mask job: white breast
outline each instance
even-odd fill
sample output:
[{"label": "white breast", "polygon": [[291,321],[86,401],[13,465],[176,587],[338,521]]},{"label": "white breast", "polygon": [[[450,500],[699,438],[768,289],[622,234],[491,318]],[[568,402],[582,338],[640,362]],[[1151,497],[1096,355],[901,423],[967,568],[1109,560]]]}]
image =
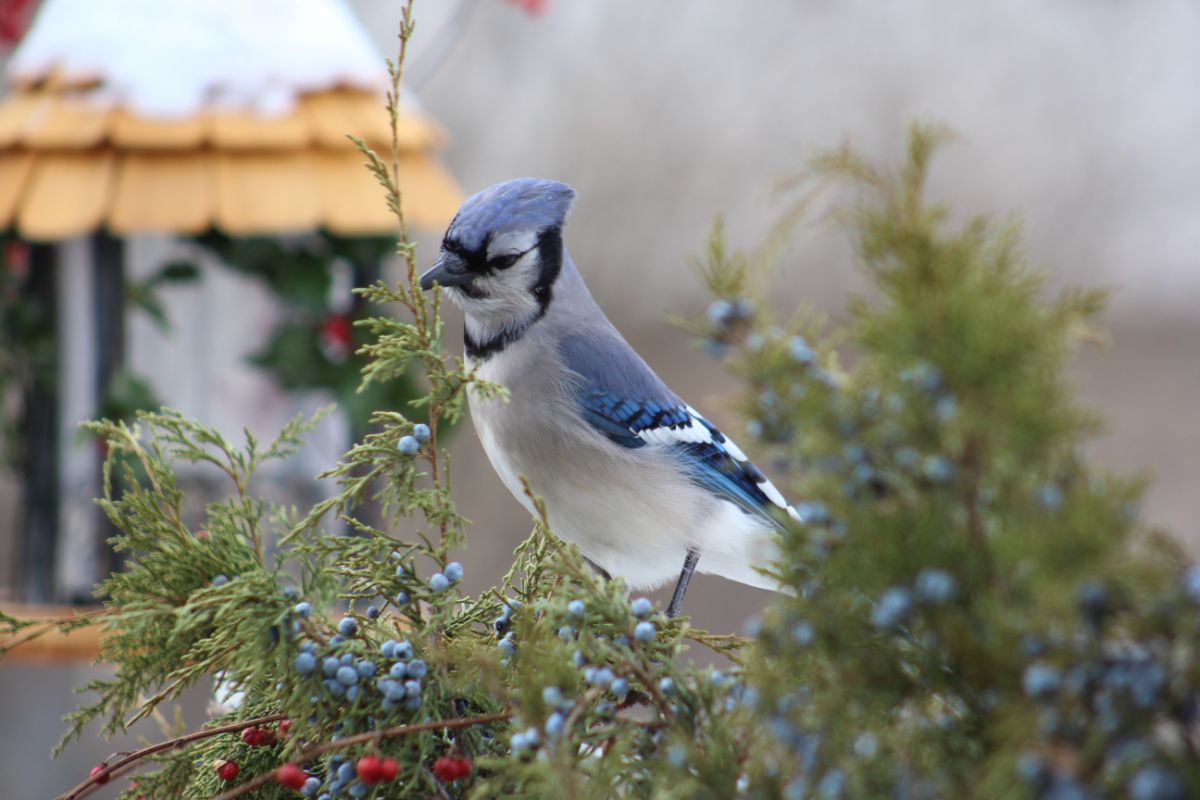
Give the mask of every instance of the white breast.
[{"label": "white breast", "polygon": [[469,406],[482,446],[502,482],[531,514],[535,508],[522,487],[521,476],[527,478],[534,492],[545,501],[551,527],[559,536],[578,545],[582,554],[612,574],[622,576],[632,588],[649,588],[677,579],[689,547],[702,551],[698,570],[765,587],[769,583],[749,565],[769,563],[777,553],[772,531],[756,519],[690,482],[663,448],[652,446],[630,450],[614,444],[585,424],[563,386],[553,380],[554,370],[538,365],[520,342],[488,359],[479,370],[480,377],[509,387],[509,402],[470,396]]},{"label": "white breast", "polygon": [[485,411],[481,412],[477,411],[476,402],[471,402],[472,417],[484,451],[497,474],[508,489],[532,515],[537,511],[526,493],[520,478],[523,473],[516,467],[500,445],[496,435],[495,426],[488,421],[493,415]]}]

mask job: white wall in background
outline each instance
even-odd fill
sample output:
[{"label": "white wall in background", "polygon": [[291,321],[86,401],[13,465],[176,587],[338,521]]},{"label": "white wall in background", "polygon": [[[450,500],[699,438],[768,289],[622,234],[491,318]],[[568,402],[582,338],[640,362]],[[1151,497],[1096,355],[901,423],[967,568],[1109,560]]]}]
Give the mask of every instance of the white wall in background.
[{"label": "white wall in background", "polygon": [[[732,233],[746,244],[755,242],[773,209],[769,190],[780,177],[801,166],[817,146],[830,147],[848,138],[874,157],[897,159],[905,124],[915,117],[944,123],[959,132],[962,142],[946,149],[934,176],[934,193],[970,213],[1018,214],[1025,220],[1029,253],[1063,280],[1117,285],[1116,314],[1200,318],[1200,90],[1200,5],[1192,0],[976,0],[788,0],[657,2],[552,0],[548,14],[532,19],[502,0],[417,1],[418,28],[409,69],[424,104],[446,124],[455,141],[447,159],[468,190],[527,173],[562,178],[581,190],[567,240],[593,287],[620,303],[633,319],[656,315],[667,301],[673,311],[694,310],[702,300],[685,258],[698,251],[712,215],[727,213]],[[855,279],[840,233],[825,231],[800,240],[785,267],[787,299],[809,298],[836,308]],[[394,53],[397,3],[354,0],[383,52]],[[459,40],[438,38],[460,8]]]}]

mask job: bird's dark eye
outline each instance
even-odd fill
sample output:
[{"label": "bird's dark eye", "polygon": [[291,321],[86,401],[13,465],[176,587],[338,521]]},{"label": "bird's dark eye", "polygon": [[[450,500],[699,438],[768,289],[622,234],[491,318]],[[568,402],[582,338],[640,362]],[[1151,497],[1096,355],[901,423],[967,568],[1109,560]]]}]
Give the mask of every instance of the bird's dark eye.
[{"label": "bird's dark eye", "polygon": [[488,264],[489,268],[496,270],[504,270],[509,268],[515,264],[521,257],[524,253],[511,253],[490,258]]}]

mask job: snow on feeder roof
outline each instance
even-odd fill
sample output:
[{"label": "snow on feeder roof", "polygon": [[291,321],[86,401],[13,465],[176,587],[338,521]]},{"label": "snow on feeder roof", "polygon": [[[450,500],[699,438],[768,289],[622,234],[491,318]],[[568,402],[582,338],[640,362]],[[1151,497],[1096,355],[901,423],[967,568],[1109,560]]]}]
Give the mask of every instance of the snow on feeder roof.
[{"label": "snow on feeder roof", "polygon": [[[105,228],[118,235],[145,232],[198,233],[214,226],[232,235],[271,234],[323,227],[341,235],[384,233],[395,229],[379,186],[362,166],[363,159],[345,134],[359,135],[383,155],[390,154],[391,134],[381,95],[387,80],[381,56],[343,0],[46,0],[6,72],[12,92],[0,105],[0,229],[13,225],[26,240],[56,240]],[[406,96],[401,116],[399,169],[406,214],[415,225],[441,226],[453,215],[462,195],[433,153],[446,139],[440,128]]]}]

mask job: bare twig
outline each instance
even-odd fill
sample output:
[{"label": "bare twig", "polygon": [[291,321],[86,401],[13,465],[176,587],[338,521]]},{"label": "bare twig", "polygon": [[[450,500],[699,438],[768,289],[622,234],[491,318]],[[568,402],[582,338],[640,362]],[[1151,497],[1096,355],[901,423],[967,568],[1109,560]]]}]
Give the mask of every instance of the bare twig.
[{"label": "bare twig", "polygon": [[[511,717],[511,712],[506,711],[481,716],[443,720],[400,726],[350,736],[334,741],[325,742],[302,750],[292,759],[293,763],[302,763],[328,752],[349,747],[431,730],[451,730],[502,721]],[[212,800],[232,800],[274,780],[276,773],[272,770],[257,776],[253,779],[217,796]]]},{"label": "bare twig", "polygon": [[244,729],[285,719],[285,714],[274,714],[261,717],[197,731],[152,745],[130,753],[112,764],[108,765],[70,790],[58,796],[57,800],[75,800],[90,793],[102,783],[127,771],[148,756],[161,752],[179,748],[196,741],[227,733],[237,732]]}]

